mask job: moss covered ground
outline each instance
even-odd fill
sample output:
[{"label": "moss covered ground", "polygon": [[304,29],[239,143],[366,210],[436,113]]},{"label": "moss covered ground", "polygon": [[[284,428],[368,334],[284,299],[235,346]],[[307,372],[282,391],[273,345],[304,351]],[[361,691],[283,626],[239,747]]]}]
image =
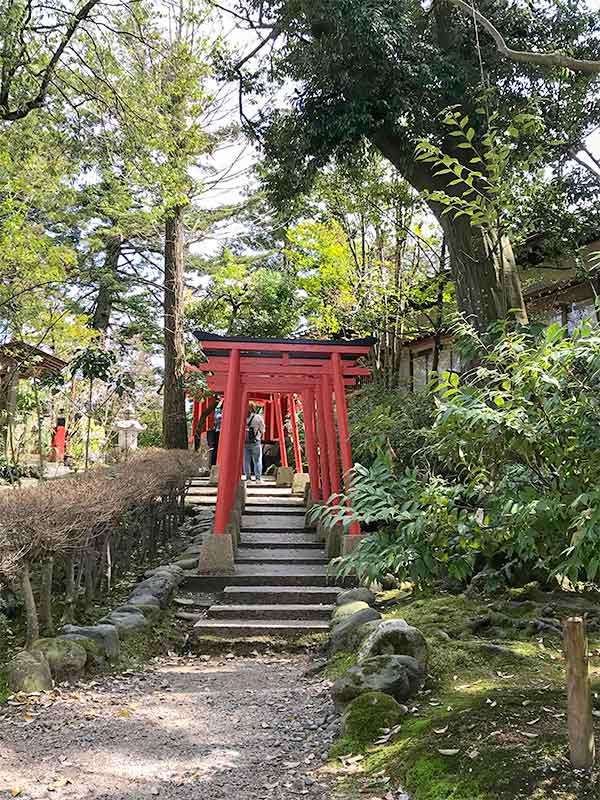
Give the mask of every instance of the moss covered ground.
[{"label": "moss covered ground", "polygon": [[[422,693],[415,699],[396,736],[382,746],[364,745],[358,748],[355,742],[338,740],[332,755],[358,750],[364,754],[360,773],[340,782],[340,797],[365,796],[382,799],[391,788],[401,787],[415,800],[600,800],[600,769],[587,775],[573,771],[569,765],[566,720],[565,666],[559,635],[552,632],[533,633],[526,622],[534,610],[533,604],[516,603],[514,598],[486,600],[458,596],[412,597],[405,593],[386,597],[386,618],[402,618],[421,629],[429,640],[431,657],[428,680]],[[600,710],[600,637],[597,633],[590,636],[592,687]],[[336,677],[354,656],[339,653],[330,666],[330,677]],[[491,617],[491,628],[472,633],[473,621]],[[509,622],[500,630],[495,613],[515,620],[516,628]],[[557,619],[573,612],[557,604],[552,611]],[[597,748],[600,753],[600,717],[597,721]],[[340,761],[332,759],[332,768],[340,770]]]}]

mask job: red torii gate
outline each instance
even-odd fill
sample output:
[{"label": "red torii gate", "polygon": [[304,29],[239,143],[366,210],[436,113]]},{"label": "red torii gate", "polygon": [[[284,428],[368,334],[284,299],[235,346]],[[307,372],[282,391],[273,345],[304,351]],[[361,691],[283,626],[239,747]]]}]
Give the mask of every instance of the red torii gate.
[{"label": "red torii gate", "polygon": [[[306,339],[288,340],[233,337],[195,332],[207,358],[207,363],[192,368],[205,372],[210,391],[223,395],[224,403],[221,427],[218,462],[220,466],[213,533],[217,536],[225,535],[235,501],[236,491],[240,480],[248,401],[266,404],[268,421],[267,433],[275,431],[279,440],[283,466],[287,466],[283,422],[285,400],[289,406],[296,471],[301,472],[303,463],[296,411],[296,395],[301,398],[303,412],[305,452],[313,502],[324,501],[340,490],[341,474],[347,474],[353,467],[346,400],[346,388],[355,386],[357,377],[370,375],[370,369],[357,365],[357,359],[367,356],[374,342],[372,338],[349,341],[327,341]],[[194,403],[194,430],[201,415],[199,403]],[[348,531],[351,536],[360,533],[357,525]]]}]

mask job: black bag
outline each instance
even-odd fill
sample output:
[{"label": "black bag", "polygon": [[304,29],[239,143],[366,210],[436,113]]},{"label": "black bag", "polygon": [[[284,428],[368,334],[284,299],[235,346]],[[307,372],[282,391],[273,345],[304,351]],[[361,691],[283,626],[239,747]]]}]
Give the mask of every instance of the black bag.
[{"label": "black bag", "polygon": [[249,419],[247,423],[245,440],[247,444],[257,444],[258,440],[256,431],[252,425],[255,415],[253,414]]}]

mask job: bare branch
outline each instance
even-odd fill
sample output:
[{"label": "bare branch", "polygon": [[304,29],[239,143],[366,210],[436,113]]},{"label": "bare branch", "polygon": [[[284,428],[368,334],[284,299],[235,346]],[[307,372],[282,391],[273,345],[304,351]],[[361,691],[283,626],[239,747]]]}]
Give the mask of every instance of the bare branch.
[{"label": "bare branch", "polygon": [[514,50],[508,47],[503,36],[493,24],[477,10],[464,0],[449,0],[453,5],[464,14],[475,19],[493,39],[500,54],[514,61],[552,67],[553,66],[565,67],[573,71],[596,76],[600,71],[600,61],[573,58],[557,51],[544,53]]}]

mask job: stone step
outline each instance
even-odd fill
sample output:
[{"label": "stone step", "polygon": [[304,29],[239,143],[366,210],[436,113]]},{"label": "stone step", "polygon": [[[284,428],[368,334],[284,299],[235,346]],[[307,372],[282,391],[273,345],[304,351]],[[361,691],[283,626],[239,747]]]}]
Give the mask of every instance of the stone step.
[{"label": "stone step", "polygon": [[262,515],[266,513],[270,516],[284,515],[296,517],[304,517],[306,512],[303,504],[287,505],[274,505],[268,506],[268,512],[266,509],[265,505],[255,504],[255,498],[253,498],[251,502],[247,502],[245,512],[247,514],[257,514]]},{"label": "stone step", "polygon": [[246,620],[240,619],[222,620],[208,619],[201,620],[195,624],[193,629],[195,636],[207,635],[222,638],[259,636],[282,636],[286,637],[299,636],[314,632],[326,632],[329,626],[327,621],[294,619],[290,620]]},{"label": "stone step", "polygon": [[298,547],[316,549],[322,549],[322,543],[314,533],[276,533],[270,532],[242,532],[242,548],[262,549]]},{"label": "stone step", "polygon": [[[248,512],[253,511],[259,513],[263,512],[267,507],[270,513],[272,508],[275,513],[290,513],[295,515],[296,513],[304,515],[305,509],[302,498],[288,497],[266,498],[250,495],[246,507]],[[203,492],[188,493],[186,497],[186,502],[193,505],[214,506],[216,502],[216,492],[210,494]],[[273,506],[274,499],[276,504]]]},{"label": "stone step", "polygon": [[224,588],[222,596],[225,604],[247,604],[251,603],[272,604],[276,601],[282,601],[288,604],[333,604],[341,590],[337,587],[329,586],[261,586],[254,585],[250,586],[233,586],[229,585]]},{"label": "stone step", "polygon": [[334,605],[310,604],[253,604],[247,605],[239,604],[225,605],[212,605],[209,611],[209,619],[238,619],[249,620],[260,619],[283,620],[295,620],[306,619],[328,620],[334,608]]},{"label": "stone step", "polygon": [[186,592],[205,592],[222,591],[225,586],[332,586],[336,585],[351,586],[355,584],[355,580],[351,578],[340,579],[328,574],[325,566],[309,564],[236,564],[234,574],[222,573],[198,575],[188,575],[179,590]]},{"label": "stone step", "polygon": [[270,529],[281,530],[304,530],[305,526],[304,521],[304,517],[300,515],[286,515],[280,514],[271,516],[268,511],[258,514],[254,513],[249,513],[247,510],[242,516],[242,530],[266,530]]},{"label": "stone step", "polygon": [[251,508],[255,506],[262,508],[269,505],[269,508],[289,508],[304,509],[304,503],[303,498],[289,495],[275,498],[271,497],[262,497],[255,495],[251,495],[247,497],[246,507]]},{"label": "stone step", "polygon": [[246,548],[242,546],[238,550],[235,560],[236,564],[322,564],[324,565],[328,563],[324,550],[298,549],[300,548],[286,549],[258,549]]}]

